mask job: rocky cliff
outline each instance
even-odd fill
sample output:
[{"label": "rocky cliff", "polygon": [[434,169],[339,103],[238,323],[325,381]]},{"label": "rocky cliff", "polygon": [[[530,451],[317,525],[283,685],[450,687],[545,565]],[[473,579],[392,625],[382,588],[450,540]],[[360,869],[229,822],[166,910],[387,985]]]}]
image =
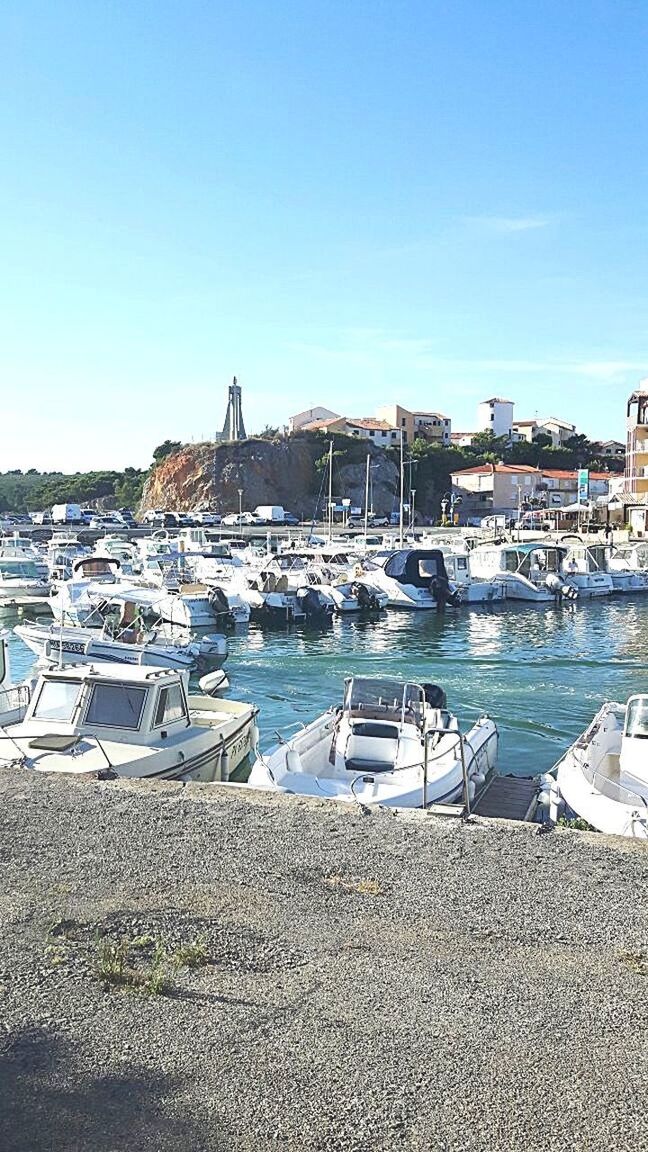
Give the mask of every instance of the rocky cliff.
[{"label": "rocky cliff", "polygon": [[[328,497],[327,444],[321,437],[305,436],[273,440],[251,439],[235,443],[187,445],[154,467],[144,489],[140,511],[159,508],[189,511],[208,508],[223,514],[237,511],[239,506],[238,490],[242,489],[242,504],[246,511],[263,504],[278,504],[302,518],[312,517],[319,502],[320,516]],[[349,498],[354,506],[364,506],[367,446],[356,442],[343,444],[335,443],[333,474],[333,495],[338,499]],[[397,499],[398,483],[398,466],[394,456],[370,445],[373,507],[378,514],[389,514]]]}]

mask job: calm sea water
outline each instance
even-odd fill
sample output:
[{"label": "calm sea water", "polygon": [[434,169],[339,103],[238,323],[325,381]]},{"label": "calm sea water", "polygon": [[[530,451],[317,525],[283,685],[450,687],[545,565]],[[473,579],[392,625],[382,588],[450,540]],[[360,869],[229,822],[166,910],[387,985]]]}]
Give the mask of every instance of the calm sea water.
[{"label": "calm sea water", "polygon": [[[260,709],[261,742],[264,749],[276,742],[275,730],[310,721],[332,703],[340,702],[344,678],[350,674],[385,675],[440,683],[447,692],[449,706],[466,727],[482,712],[489,712],[500,728],[500,771],[529,774],[548,769],[590,721],[602,700],[623,700],[634,691],[647,691],[648,597],[625,597],[566,606],[509,604],[444,614],[389,611],[374,621],[338,619],[325,631],[300,629],[265,631],[253,625],[231,636],[227,667],[232,697],[256,702]],[[10,640],[12,670],[16,679],[30,672],[33,654],[13,635]]]}]

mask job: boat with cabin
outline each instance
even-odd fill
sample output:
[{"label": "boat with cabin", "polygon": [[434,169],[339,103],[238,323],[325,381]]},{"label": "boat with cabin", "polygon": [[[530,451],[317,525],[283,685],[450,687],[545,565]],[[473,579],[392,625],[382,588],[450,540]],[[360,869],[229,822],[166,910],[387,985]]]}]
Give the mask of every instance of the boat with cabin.
[{"label": "boat with cabin", "polygon": [[85,664],[70,668],[43,670],[32,692],[23,719],[3,724],[0,730],[0,764],[29,770],[107,779],[122,777],[155,780],[225,780],[255,747],[257,739],[255,719],[258,709],[252,704],[188,694],[188,674],[170,669]]},{"label": "boat with cabin", "polygon": [[500,581],[504,586],[506,599],[542,602],[547,601],[575,600],[580,592],[572,578],[564,574],[563,565],[567,550],[558,544],[535,541],[502,544],[491,542],[476,546],[470,553],[470,566],[472,574],[479,579]]},{"label": "boat with cabin", "polygon": [[376,555],[362,563],[366,579],[377,588],[387,594],[389,607],[418,610],[428,610],[441,609],[448,604],[454,606],[461,602],[456,589],[451,586],[445,565],[444,553],[439,549],[428,549],[410,548]]}]

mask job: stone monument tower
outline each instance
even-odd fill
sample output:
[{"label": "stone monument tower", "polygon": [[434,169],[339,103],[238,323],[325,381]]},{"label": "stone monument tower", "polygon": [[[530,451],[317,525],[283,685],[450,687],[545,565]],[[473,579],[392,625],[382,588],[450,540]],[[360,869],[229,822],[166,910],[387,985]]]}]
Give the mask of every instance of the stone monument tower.
[{"label": "stone monument tower", "polygon": [[221,440],[226,441],[237,441],[246,439],[246,433],[243,420],[241,396],[241,389],[235,376],[229,390],[227,411]]}]

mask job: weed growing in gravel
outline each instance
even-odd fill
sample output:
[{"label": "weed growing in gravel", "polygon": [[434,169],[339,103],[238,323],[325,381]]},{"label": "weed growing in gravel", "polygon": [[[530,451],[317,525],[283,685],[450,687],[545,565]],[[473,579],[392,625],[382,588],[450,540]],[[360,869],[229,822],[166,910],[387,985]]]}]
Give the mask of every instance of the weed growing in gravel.
[{"label": "weed growing in gravel", "polygon": [[[169,995],[173,990],[172,976],[182,968],[198,968],[208,963],[207,949],[203,941],[197,940],[180,946],[173,952],[169,952],[161,939],[146,935],[129,940],[126,936],[119,941],[113,941],[104,936],[97,940],[98,958],[97,972],[100,979],[111,985],[128,989],[134,989],[150,995]],[[152,950],[152,955],[148,963],[142,963],[143,954]]]},{"label": "weed growing in gravel", "polygon": [[592,825],[582,818],[578,817],[568,818],[564,816],[560,816],[557,822],[559,826],[582,831],[595,831]]},{"label": "weed growing in gravel", "polygon": [[636,973],[642,975],[648,975],[648,956],[641,952],[632,952],[624,949],[620,954],[621,961],[629,968]]},{"label": "weed growing in gravel", "polygon": [[203,939],[198,939],[190,943],[179,946],[171,957],[172,962],[178,967],[197,968],[205,966],[209,960],[207,949]]}]

